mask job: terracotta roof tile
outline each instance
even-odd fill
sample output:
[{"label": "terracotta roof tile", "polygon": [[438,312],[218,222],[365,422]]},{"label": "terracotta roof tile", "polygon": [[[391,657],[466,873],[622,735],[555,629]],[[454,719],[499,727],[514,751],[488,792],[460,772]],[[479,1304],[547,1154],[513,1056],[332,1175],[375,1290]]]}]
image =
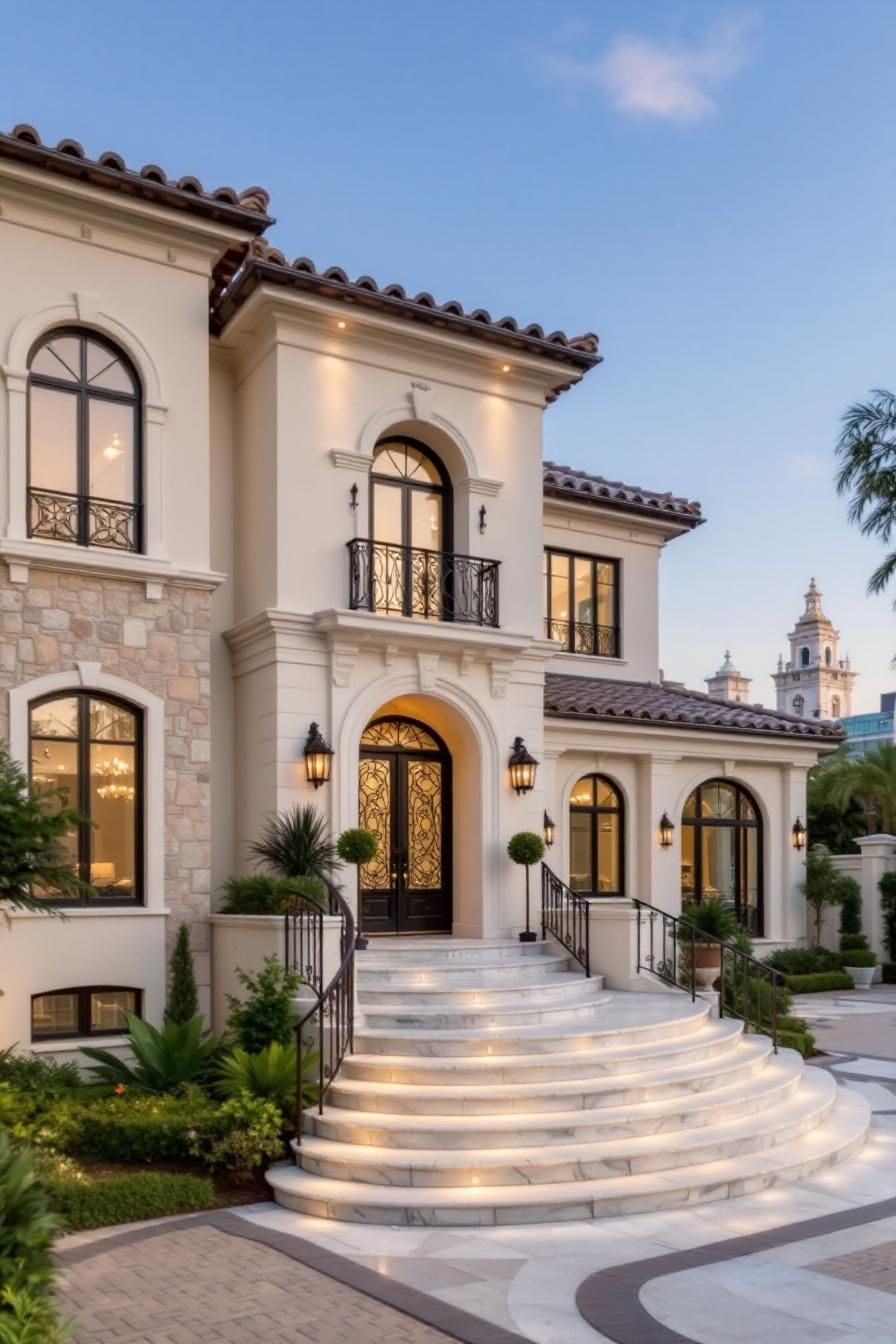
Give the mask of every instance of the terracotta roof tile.
[{"label": "terracotta roof tile", "polygon": [[548,461],[543,464],[544,494],[607,507],[618,507],[628,512],[672,516],[683,526],[696,527],[704,521],[699,503],[685,498],[629,485]]},{"label": "terracotta roof tile", "polygon": [[815,719],[804,719],[745,704],[714,699],[703,693],[684,689],[675,689],[663,684],[548,674],[545,679],[544,708],[549,716],[606,720],[644,721],[673,728],[693,728],[752,735],[782,735],[838,742],[844,735],[836,724]]},{"label": "terracotta roof tile", "polygon": [[137,170],[128,167],[120,155],[106,150],[96,159],[88,158],[81,143],[71,139],[63,139],[55,147],[43,144],[38,133],[33,127],[21,123],[8,134],[0,132],[0,158],[6,158],[86,182],[94,186],[151,201],[168,207],[203,215],[259,235],[274,221],[267,213],[269,202],[268,193],[259,187],[250,187],[241,192],[227,186],[206,190],[197,178],[189,176],[171,180],[158,165],[148,164]]},{"label": "terracotta roof tile", "polygon": [[[370,276],[364,275],[353,281],[342,268],[334,267],[319,271],[310,259],[301,256],[290,263],[283,253],[263,240],[253,240],[245,263],[226,292],[218,300],[216,306],[216,329],[220,330],[259,284],[272,283],[299,288],[326,298],[344,301],[489,341],[501,347],[549,358],[584,371],[599,363],[598,338],[592,331],[572,338],[561,331],[546,332],[539,324],[520,325],[513,317],[494,318],[487,310],[479,308],[467,312],[456,299],[440,305],[428,291],[410,296],[399,284],[378,285]],[[572,384],[567,380],[557,392]]]}]

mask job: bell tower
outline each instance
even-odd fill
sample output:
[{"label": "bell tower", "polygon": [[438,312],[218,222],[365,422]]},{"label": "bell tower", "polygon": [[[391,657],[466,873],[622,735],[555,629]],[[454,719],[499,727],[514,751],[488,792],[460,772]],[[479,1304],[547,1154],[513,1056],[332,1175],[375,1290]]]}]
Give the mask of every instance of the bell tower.
[{"label": "bell tower", "polygon": [[799,717],[838,719],[851,714],[853,685],[857,673],[852,671],[848,655],[841,660],[838,651],[840,634],[823,611],[820,592],[813,576],[805,597],[805,609],[789,636],[790,656],[787,661],[779,656],[777,671],[772,675],[776,689],[778,710]]},{"label": "bell tower", "polygon": [[751,679],[743,676],[736,668],[732,660],[730,650],[726,650],[723,662],[717,671],[704,679],[706,683],[709,696],[714,699],[725,700],[749,704],[749,691]]}]

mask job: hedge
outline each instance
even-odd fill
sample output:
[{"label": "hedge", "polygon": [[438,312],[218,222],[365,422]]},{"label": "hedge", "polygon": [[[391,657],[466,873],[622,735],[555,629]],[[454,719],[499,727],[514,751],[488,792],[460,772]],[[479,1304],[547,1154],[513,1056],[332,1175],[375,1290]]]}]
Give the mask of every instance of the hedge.
[{"label": "hedge", "polygon": [[816,1043],[805,1019],[786,1015],[778,1020],[778,1044],[780,1048],[790,1048],[796,1050],[805,1058],[812,1056],[816,1051]]},{"label": "hedge", "polygon": [[160,1172],[140,1172],[96,1180],[87,1179],[55,1180],[48,1181],[51,1209],[63,1218],[68,1229],[79,1230],[156,1218],[211,1208],[215,1202],[214,1186],[211,1178]]},{"label": "hedge", "polygon": [[103,1161],[136,1163],[191,1160],[191,1133],[207,1134],[214,1130],[216,1107],[204,1097],[198,1095],[185,1098],[170,1096],[143,1096],[113,1097],[88,1103],[75,1101],[59,1103],[46,1117],[46,1130],[54,1148],[61,1152]]},{"label": "hedge", "polygon": [[852,978],[845,972],[830,971],[811,974],[784,976],[784,984],[792,992],[797,994],[816,993],[837,990],[851,990],[855,987]]},{"label": "hedge", "polygon": [[883,983],[896,983],[896,963],[889,962],[882,964],[882,979]]}]

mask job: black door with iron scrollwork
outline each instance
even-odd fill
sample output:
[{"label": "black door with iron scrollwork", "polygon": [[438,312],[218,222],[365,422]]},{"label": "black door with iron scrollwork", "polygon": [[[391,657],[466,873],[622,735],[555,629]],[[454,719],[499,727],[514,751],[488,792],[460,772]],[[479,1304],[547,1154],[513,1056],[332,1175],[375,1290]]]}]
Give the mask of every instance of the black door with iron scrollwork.
[{"label": "black door with iron scrollwork", "polygon": [[369,934],[424,933],[451,932],[452,916],[450,865],[450,831],[451,767],[449,751],[432,730],[414,720],[390,717],[372,721],[362,736],[359,769],[359,823],[379,837],[380,847],[374,860],[360,869],[363,930]]}]

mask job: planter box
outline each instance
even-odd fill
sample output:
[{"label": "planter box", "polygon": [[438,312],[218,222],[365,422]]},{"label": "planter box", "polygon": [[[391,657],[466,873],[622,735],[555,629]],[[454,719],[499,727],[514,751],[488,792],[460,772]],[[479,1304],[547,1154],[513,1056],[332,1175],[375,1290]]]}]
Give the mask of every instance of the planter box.
[{"label": "planter box", "polygon": [[[285,947],[285,925],[283,916],[212,914],[211,919],[212,1003],[212,1027],[215,1032],[222,1032],[225,1028],[228,1014],[227,995],[241,996],[243,992],[236,974],[237,968],[254,974],[261,970],[265,959],[273,955],[283,962]],[[341,925],[340,917],[325,915],[324,920],[324,984],[328,983],[338,968],[340,956],[339,944]],[[296,1000],[297,1016],[301,1004],[311,1002],[307,990],[300,990]]]}]

